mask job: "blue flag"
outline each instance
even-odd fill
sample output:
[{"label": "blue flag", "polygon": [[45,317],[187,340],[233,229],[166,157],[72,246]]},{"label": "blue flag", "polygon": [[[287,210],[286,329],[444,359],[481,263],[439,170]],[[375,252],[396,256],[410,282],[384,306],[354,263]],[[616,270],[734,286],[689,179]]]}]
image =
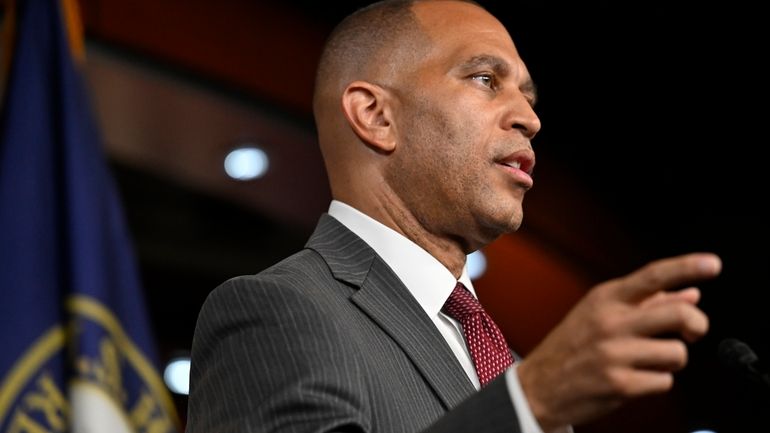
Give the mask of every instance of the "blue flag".
[{"label": "blue flag", "polygon": [[180,428],[174,405],[157,372],[157,361],[135,260],[116,189],[105,158],[83,78],[68,43],[61,3],[57,0],[21,0],[17,5],[16,25],[16,32],[0,124],[0,432],[177,432]]}]

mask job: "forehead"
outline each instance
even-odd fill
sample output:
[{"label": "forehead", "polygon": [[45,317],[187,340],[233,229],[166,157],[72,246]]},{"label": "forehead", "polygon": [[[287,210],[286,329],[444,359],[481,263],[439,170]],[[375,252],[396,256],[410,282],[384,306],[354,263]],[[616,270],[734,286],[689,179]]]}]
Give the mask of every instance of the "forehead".
[{"label": "forehead", "polygon": [[413,10],[422,30],[431,40],[431,51],[435,61],[455,62],[462,61],[481,55],[497,57],[508,63],[511,68],[526,70],[522,61],[508,32],[500,21],[483,9],[473,4],[451,1],[434,1],[418,2],[413,5]]}]

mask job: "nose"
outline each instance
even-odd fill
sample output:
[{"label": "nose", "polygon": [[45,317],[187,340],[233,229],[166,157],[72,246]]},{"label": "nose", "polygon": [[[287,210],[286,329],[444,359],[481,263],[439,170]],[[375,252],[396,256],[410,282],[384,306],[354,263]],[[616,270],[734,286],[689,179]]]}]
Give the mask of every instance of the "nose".
[{"label": "nose", "polygon": [[541,122],[530,102],[521,91],[516,90],[511,96],[507,105],[502,127],[507,130],[517,130],[523,135],[529,139],[533,139],[541,127]]}]

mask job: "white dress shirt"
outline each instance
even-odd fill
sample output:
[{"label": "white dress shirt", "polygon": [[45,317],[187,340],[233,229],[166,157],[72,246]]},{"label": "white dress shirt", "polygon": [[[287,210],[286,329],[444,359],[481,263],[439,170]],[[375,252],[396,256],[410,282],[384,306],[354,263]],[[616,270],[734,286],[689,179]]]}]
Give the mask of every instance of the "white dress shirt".
[{"label": "white dress shirt", "polygon": [[[458,281],[447,268],[425,250],[404,236],[345,203],[333,200],[329,207],[328,213],[361,238],[385,261],[404,284],[427,314],[445,339],[476,389],[480,389],[480,383],[470,355],[465,344],[461,324],[440,311]],[[505,372],[506,383],[523,433],[543,433],[532,413],[526,398],[520,385],[515,364]],[[472,294],[476,296],[472,283],[465,267],[459,279]],[[570,428],[562,431],[572,432]]]}]

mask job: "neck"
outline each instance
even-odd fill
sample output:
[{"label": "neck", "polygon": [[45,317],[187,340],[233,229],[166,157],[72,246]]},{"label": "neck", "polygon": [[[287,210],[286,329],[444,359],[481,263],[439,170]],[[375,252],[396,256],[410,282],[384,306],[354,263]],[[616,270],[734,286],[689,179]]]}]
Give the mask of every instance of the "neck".
[{"label": "neck", "polygon": [[337,197],[347,203],[381,223],[396,231],[424,249],[443,265],[457,278],[461,276],[466,260],[466,254],[458,241],[432,231],[421,222],[404,204],[396,195],[389,191],[385,192],[379,192],[366,194],[363,199],[354,199],[350,197]]}]

